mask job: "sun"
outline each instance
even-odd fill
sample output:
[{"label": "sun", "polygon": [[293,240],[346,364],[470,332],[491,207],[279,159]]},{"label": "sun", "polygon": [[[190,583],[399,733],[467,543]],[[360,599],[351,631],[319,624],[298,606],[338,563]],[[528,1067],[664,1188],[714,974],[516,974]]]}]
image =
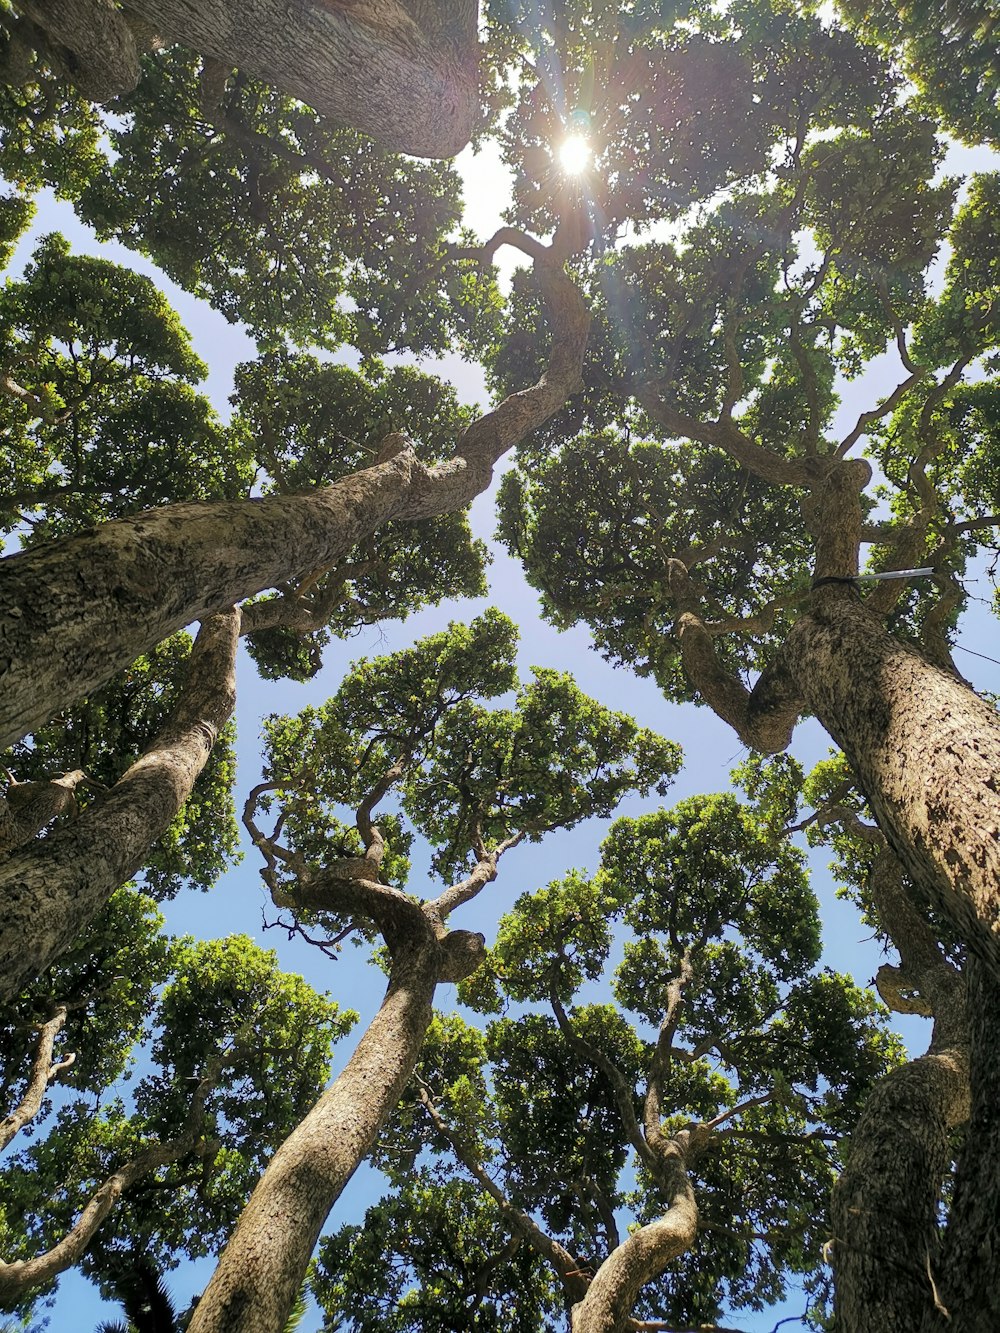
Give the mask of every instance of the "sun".
[{"label": "sun", "polygon": [[562,142],[557,151],[560,167],[565,174],[572,176],[580,175],[588,169],[592,162],[593,151],[589,140],[581,134],[574,133],[567,136]]}]

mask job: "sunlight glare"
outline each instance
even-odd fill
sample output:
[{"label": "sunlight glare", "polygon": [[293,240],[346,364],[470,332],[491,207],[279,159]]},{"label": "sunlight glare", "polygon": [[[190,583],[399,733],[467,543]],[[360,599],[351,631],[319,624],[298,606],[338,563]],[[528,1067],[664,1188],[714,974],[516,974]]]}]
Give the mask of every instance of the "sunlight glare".
[{"label": "sunlight glare", "polygon": [[586,171],[591,164],[592,156],[592,148],[587,138],[579,134],[571,134],[563,140],[558,150],[559,163],[564,173],[568,175],[579,175]]}]

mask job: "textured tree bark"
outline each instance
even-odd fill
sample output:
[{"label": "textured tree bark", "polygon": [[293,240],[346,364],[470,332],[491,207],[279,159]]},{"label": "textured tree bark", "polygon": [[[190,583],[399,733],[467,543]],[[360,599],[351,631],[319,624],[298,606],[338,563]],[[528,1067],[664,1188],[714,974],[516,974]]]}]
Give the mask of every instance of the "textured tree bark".
[{"label": "textured tree bark", "polygon": [[385,1000],[342,1073],[276,1153],[248,1203],[189,1325],[189,1333],[281,1333],[299,1290],[326,1216],[359,1164],[364,1160],[413,1071],[432,1013],[432,1002],[439,974],[439,946],[428,926],[427,936],[412,947],[396,951]]},{"label": "textured tree bark", "polygon": [[466,430],[453,460],[430,468],[420,463],[404,436],[387,437],[380,462],[310,495],[168,506],[0,560],[0,748],[6,747],[126,667],[136,656],[181,627],[294,576],[339,561],[361,540],[392,519],[422,519],[463,508],[489,485],[495,462],[562,406],[579,385],[590,315],[575,285],[554,262],[537,266],[554,335],[547,369],[535,386],[510,396]]},{"label": "textured tree bark", "polygon": [[0,916],[0,999],[14,996],[26,979],[46,969],[98,913],[114,891],[140,869],[150,849],[184,803],[235,703],[235,658],[240,619],[238,609],[215,615],[203,625],[191,656],[190,677],[170,720],[148,749],[106,795],[94,801],[77,820],[0,864],[0,893],[5,907]]},{"label": "textured tree bark", "polygon": [[[371,135],[390,150],[432,157],[449,157],[460,151],[470,139],[479,117],[477,2],[469,0],[126,0],[124,11],[167,43],[179,43],[228,66],[242,69],[328,115]],[[63,64],[85,94],[104,99],[134,87],[136,69],[135,49],[106,53],[96,39],[96,18],[109,27],[117,7],[109,0],[20,0],[20,5],[68,54]]]},{"label": "textured tree bark", "polygon": [[87,778],[84,770],[74,770],[54,779],[11,784],[5,799],[0,797],[0,857],[4,857],[25,843],[30,841],[58,816],[76,809],[75,788]]},{"label": "textured tree bark", "polygon": [[664,1271],[671,1262],[691,1246],[697,1233],[698,1214],[694,1193],[684,1163],[685,1154],[679,1141],[689,1131],[682,1131],[666,1150],[670,1156],[669,1173],[674,1183],[670,1209],[664,1216],[632,1233],[600,1266],[583,1301],[574,1308],[572,1315],[572,1333],[624,1333],[633,1327],[631,1312],[643,1286]]},{"label": "textured tree bark", "polygon": [[980,699],[956,677],[928,663],[916,651],[893,638],[850,588],[830,586],[815,591],[811,608],[794,624],[783,651],[783,661],[802,693],[805,704],[844,751],[884,833],[909,878],[952,923],[959,937],[1000,975],[1000,725],[994,706]]},{"label": "textured tree bark", "polygon": [[964,1045],[938,1048],[936,1042],[927,1054],[891,1072],[871,1091],[852,1137],[849,1159],[834,1191],[832,1206],[833,1239],[832,1256],[835,1271],[837,1326],[845,1333],[911,1333],[922,1328],[942,1333],[947,1323],[935,1307],[935,1293],[945,1271],[938,1244],[938,1213],[941,1187],[951,1164],[953,1130],[967,1119],[969,1098],[968,1051]]},{"label": "textured tree bark", "polygon": [[956,1179],[937,1275],[941,1304],[948,1312],[948,1321],[935,1310],[926,1317],[920,1333],[943,1333],[946,1328],[965,1333],[995,1333],[1000,1326],[1000,1198],[997,1187],[997,1171],[1000,1158],[1000,1045],[997,1040],[997,1027],[1000,1014],[1000,985],[993,974],[974,957],[966,962],[971,1036],[971,1068],[972,1108],[968,1131],[958,1159]]}]

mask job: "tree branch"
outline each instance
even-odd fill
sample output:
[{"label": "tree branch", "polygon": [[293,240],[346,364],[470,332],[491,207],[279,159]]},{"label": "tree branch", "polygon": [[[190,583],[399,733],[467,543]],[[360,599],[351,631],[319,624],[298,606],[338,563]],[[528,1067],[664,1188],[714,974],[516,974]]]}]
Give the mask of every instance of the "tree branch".
[{"label": "tree branch", "polygon": [[586,1293],[588,1282],[580,1262],[559,1243],[545,1233],[528,1214],[511,1203],[503,1191],[484,1169],[477,1153],[464,1137],[445,1122],[434,1102],[427,1084],[417,1075],[420,1103],[437,1130],[450,1145],[456,1157],[483,1190],[497,1205],[503,1217],[514,1232],[522,1237],[539,1256],[551,1263],[559,1276],[569,1301],[579,1301]]},{"label": "tree branch", "polygon": [[87,1204],[70,1231],[47,1252],[31,1259],[6,1263],[0,1260],[0,1300],[11,1303],[33,1288],[50,1281],[79,1260],[97,1231],[126,1190],[151,1172],[177,1161],[192,1152],[215,1155],[219,1147],[214,1140],[199,1140],[203,1126],[205,1100],[218,1081],[227,1057],[223,1054],[211,1059],[205,1074],[199,1082],[180,1133],[167,1141],[151,1145],[106,1178]]},{"label": "tree branch", "polygon": [[63,1070],[71,1066],[76,1056],[71,1054],[59,1061],[53,1061],[54,1041],[65,1024],[68,1014],[68,1005],[62,1004],[56,1006],[52,1015],[47,1022],[38,1026],[38,1039],[26,1089],[19,1104],[0,1124],[0,1150],[6,1147],[21,1129],[37,1115],[49,1085]]},{"label": "tree branch", "polygon": [[745,745],[766,753],[777,753],[787,748],[803,704],[793,679],[784,669],[780,659],[760,676],[752,691],[724,669],[718,658],[713,637],[701,617],[691,594],[687,570],[678,560],[668,562],[668,576],[670,591],[680,613],[674,626],[685,671],[691,683],[717,715],[731,726]]}]

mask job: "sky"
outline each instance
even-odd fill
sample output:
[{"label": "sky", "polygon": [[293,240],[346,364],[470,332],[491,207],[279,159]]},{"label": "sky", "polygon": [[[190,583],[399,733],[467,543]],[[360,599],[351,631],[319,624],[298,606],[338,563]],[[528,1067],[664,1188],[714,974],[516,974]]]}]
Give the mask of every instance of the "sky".
[{"label": "sky", "polygon": [[[683,745],[686,761],[665,802],[669,805],[687,795],[726,789],[730,769],[747,755],[734,733],[707,709],[667,703],[653,683],[613,669],[591,649],[588,632],[581,628],[560,632],[541,621],[535,592],[525,582],[518,564],[493,543],[494,508],[492,492],[477,499],[472,512],[475,533],[492,544],[488,597],[444,604],[329,645],[322,671],[310,682],[261,683],[244,653],[238,666],[238,811],[246,791],[260,779],[259,736],[262,718],[271,712],[292,713],[333,694],[349,661],[402,648],[454,619],[468,620],[491,604],[508,613],[522,629],[518,665],[523,677],[534,664],[572,672],[584,691]],[[361,1012],[362,1024],[377,1008],[384,986],[383,975],[366,961],[366,952],[348,948],[338,962],[264,924],[275,916],[261,884],[252,847],[240,867],[227,874],[211,894],[184,893],[164,908],[169,930],[210,938],[242,931],[279,952],[282,965]],[[148,262],[117,245],[99,246],[66,206],[45,198],[32,234],[61,229],[75,251],[101,254],[153,276],[175,306],[210,371],[205,390],[224,414],[235,364],[254,356],[254,344],[221,316],[174,286]],[[573,869],[595,870],[600,843],[610,821],[594,821],[505,855],[496,883],[452,920],[454,925],[483,931],[491,942],[498,918],[522,892],[539,887]],[[837,900],[822,852],[812,857],[813,885],[821,901],[825,946],[824,962],[865,982],[884,959],[851,907]],[[494,230],[508,189],[494,149],[475,157],[467,150],[457,161],[466,183],[467,222],[485,238]],[[51,1317],[55,1332],[92,1329],[98,1320],[121,1313],[101,1303],[90,1285],[73,1273],[64,1276]],[[845,391],[838,424],[848,428],[860,412],[894,386],[897,366],[890,356]],[[333,1212],[330,1228],[358,1218],[366,1205],[381,1194],[380,1178],[362,1167]],[[465,401],[487,403],[482,372],[453,357],[424,363],[424,368],[451,380]],[[963,624],[958,644],[998,658],[995,618],[978,602]],[[798,729],[792,751],[808,767],[830,751],[830,743],[817,724],[805,722]],[[170,1274],[169,1283],[180,1309],[202,1288],[212,1268],[207,1261]],[[960,652],[959,665],[978,687],[1000,692],[1000,666]],[[733,1314],[729,1323],[750,1333],[771,1329],[779,1317],[801,1313],[804,1301],[792,1300],[786,1308],[759,1316]],[[916,1054],[930,1035],[923,1020],[911,1019],[900,1029]],[[658,807],[660,799],[624,801],[617,813],[635,815]],[[963,170],[983,163],[956,149],[948,170]],[[993,591],[982,571],[972,590],[987,604]],[[423,868],[417,854],[409,889],[420,894]],[[334,1076],[350,1054],[349,1040],[337,1047]],[[441,986],[438,1007],[452,1008],[454,988]],[[311,1333],[320,1326],[314,1311],[301,1325],[302,1333]],[[23,243],[13,266],[15,273],[26,257],[31,243]],[[504,256],[500,272],[509,274],[513,260]]]}]

